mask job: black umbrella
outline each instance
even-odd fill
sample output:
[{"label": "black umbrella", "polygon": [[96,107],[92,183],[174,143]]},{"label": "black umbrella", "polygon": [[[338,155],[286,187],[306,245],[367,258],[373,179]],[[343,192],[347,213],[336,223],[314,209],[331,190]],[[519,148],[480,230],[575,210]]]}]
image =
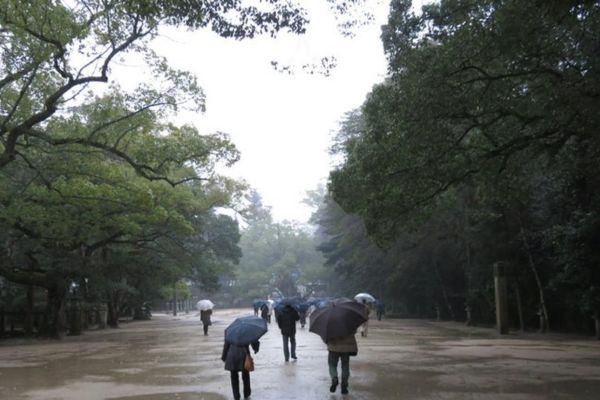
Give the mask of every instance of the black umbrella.
[{"label": "black umbrella", "polygon": [[354,334],[360,325],[367,320],[367,312],[366,308],[363,304],[352,301],[344,301],[340,302],[334,301],[325,306],[317,309],[311,314],[310,321],[310,331],[319,335],[325,341],[330,339]]},{"label": "black umbrella", "polygon": [[225,330],[225,340],[233,344],[240,346],[247,345],[256,341],[267,332],[267,324],[264,319],[254,316],[246,316],[244,317],[240,317],[234,320]]}]

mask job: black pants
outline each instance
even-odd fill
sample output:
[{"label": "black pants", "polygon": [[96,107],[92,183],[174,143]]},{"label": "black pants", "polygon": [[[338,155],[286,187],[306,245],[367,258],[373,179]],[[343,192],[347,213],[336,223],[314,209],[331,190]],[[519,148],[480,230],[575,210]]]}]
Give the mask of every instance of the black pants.
[{"label": "black pants", "polygon": [[[234,399],[239,400],[240,398],[239,378],[238,371],[230,371],[231,384],[233,393]],[[244,399],[250,396],[251,392],[250,379],[250,375],[249,371],[243,370],[241,371],[242,375],[243,387]]]},{"label": "black pants", "polygon": [[209,324],[205,323],[203,323],[203,327],[204,335],[207,335],[208,334],[208,330]]},{"label": "black pants", "polygon": [[[296,344],[295,335],[282,335],[283,341],[283,348],[285,361],[289,361],[290,351],[291,349],[291,356],[294,360],[296,357]],[[288,341],[290,345],[288,348]]]},{"label": "black pants", "polygon": [[342,387],[347,387],[350,374],[349,363],[350,353],[343,353],[328,351],[328,364],[330,376],[333,380],[338,380],[337,367],[338,363],[341,359],[341,369]]}]

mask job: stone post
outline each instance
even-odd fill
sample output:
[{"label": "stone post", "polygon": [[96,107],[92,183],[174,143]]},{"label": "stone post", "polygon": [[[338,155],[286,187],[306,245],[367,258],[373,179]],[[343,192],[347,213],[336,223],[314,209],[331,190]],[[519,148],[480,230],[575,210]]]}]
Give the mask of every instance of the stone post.
[{"label": "stone post", "polygon": [[494,264],[495,303],[496,309],[496,321],[497,329],[500,334],[509,334],[509,325],[508,304],[507,265],[503,262],[498,262]]}]

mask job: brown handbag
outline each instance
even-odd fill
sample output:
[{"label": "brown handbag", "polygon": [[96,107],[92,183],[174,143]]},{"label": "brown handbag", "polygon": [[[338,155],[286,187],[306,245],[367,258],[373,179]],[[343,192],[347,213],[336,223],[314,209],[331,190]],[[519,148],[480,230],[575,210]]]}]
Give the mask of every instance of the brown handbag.
[{"label": "brown handbag", "polygon": [[244,370],[249,371],[254,371],[254,364],[253,359],[247,351],[244,362]]}]

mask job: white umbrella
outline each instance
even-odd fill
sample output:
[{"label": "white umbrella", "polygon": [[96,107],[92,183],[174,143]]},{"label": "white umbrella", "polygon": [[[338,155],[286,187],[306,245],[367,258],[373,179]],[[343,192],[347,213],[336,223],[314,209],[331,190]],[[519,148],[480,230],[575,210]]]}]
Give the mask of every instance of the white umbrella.
[{"label": "white umbrella", "polygon": [[376,301],[376,299],[371,295],[367,293],[360,293],[355,296],[354,295],[354,299],[360,302],[372,303]]},{"label": "white umbrella", "polygon": [[213,309],[214,305],[215,304],[211,301],[207,299],[205,299],[198,301],[198,303],[196,305],[197,309],[201,310],[202,311],[206,310]]}]

